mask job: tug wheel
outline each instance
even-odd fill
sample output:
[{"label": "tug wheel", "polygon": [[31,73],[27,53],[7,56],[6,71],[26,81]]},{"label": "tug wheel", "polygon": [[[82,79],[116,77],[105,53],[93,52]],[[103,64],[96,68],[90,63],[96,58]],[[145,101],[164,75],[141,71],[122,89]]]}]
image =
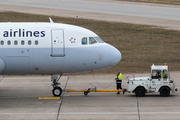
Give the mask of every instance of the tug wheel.
[{"label": "tug wheel", "polygon": [[170,92],[169,88],[165,87],[162,87],[160,90],[160,95],[164,97],[165,97],[169,96]]},{"label": "tug wheel", "polygon": [[138,87],[135,91],[136,96],[139,96],[140,97],[145,95],[145,89],[142,87]]}]

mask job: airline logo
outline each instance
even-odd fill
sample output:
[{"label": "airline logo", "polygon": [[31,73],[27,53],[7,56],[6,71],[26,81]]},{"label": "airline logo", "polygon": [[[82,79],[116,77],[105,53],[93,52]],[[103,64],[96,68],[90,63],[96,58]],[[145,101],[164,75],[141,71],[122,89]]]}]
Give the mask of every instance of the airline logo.
[{"label": "airline logo", "polygon": [[26,31],[25,29],[20,29],[16,31],[14,31],[11,29],[8,31],[4,31],[3,34],[4,37],[45,37],[45,31],[28,31],[30,30]]}]

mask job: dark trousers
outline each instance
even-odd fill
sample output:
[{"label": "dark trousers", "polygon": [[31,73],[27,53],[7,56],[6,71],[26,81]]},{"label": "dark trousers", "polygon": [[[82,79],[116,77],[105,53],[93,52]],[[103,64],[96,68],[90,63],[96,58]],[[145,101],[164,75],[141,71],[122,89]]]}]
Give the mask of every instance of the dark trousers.
[{"label": "dark trousers", "polygon": [[120,89],[122,89],[121,84],[122,83],[117,83],[117,90]]}]

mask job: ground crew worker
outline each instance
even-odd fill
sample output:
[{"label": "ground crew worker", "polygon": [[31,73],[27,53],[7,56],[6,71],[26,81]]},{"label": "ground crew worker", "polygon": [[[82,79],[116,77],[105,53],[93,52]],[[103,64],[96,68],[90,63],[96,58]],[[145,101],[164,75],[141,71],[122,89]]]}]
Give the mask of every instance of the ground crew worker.
[{"label": "ground crew worker", "polygon": [[167,75],[163,69],[163,78],[167,78]]},{"label": "ground crew worker", "polygon": [[[122,75],[120,71],[119,71],[117,75],[117,78],[115,78],[117,86],[117,90],[122,89],[121,85],[122,81]],[[116,94],[120,94],[118,91]],[[123,93],[124,95],[124,90]]]},{"label": "ground crew worker", "polygon": [[[163,69],[163,78],[167,78],[167,75],[165,71]],[[161,72],[160,75],[161,77]]]},{"label": "ground crew worker", "polygon": [[161,78],[161,75],[159,71],[157,71],[157,73],[155,77],[155,78],[159,78],[157,79]]}]

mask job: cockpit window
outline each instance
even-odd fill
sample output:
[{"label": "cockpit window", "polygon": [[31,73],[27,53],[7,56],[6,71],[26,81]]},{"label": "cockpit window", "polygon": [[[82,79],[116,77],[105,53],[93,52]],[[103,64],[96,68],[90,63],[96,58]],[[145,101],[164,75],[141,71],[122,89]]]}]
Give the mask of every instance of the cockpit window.
[{"label": "cockpit window", "polygon": [[104,41],[99,37],[94,37],[98,43],[104,43]]},{"label": "cockpit window", "polygon": [[92,37],[89,37],[89,44],[93,44],[98,42]]},{"label": "cockpit window", "polygon": [[85,38],[82,38],[82,45],[87,45],[87,37],[83,37]]}]

